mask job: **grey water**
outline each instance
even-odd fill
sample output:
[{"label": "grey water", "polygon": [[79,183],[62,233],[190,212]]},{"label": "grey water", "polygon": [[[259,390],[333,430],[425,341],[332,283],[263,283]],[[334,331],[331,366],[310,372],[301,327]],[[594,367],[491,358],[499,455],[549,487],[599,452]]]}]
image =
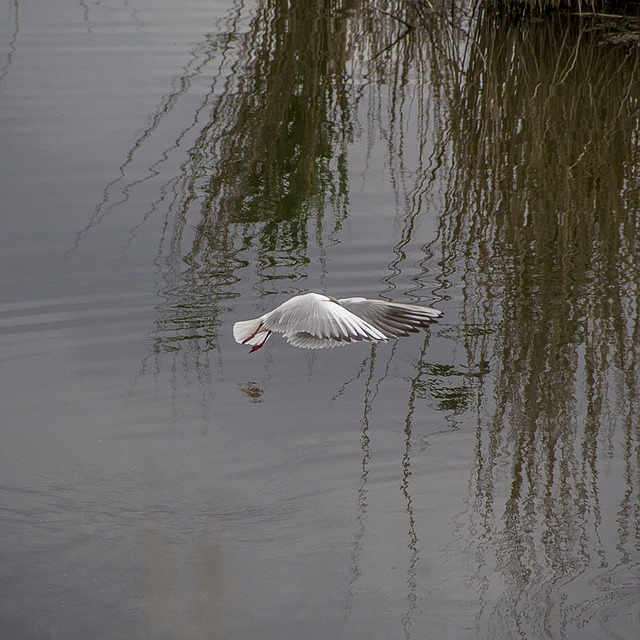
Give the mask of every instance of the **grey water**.
[{"label": "grey water", "polygon": [[[610,26],[585,18],[509,21],[469,7],[438,7],[422,2],[361,3],[126,0],[31,3],[14,0],[0,7],[0,571],[0,638],[50,638],[381,638],[635,638],[640,627],[640,186],[640,51],[607,35]],[[433,305],[446,314],[434,327],[396,342],[314,351],[295,349],[277,335],[253,355],[232,340],[232,323],[257,316],[305,290]]]}]

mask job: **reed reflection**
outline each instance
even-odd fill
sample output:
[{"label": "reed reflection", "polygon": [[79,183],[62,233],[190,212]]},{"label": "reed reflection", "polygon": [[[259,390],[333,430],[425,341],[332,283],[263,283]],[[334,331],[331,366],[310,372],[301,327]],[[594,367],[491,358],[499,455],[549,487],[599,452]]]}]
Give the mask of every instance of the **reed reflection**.
[{"label": "reed reflection", "polygon": [[[628,512],[629,496],[639,497],[638,412],[640,322],[637,311],[640,278],[638,105],[640,97],[638,56],[623,48],[601,46],[584,24],[567,21],[505,23],[483,12],[474,33],[463,98],[453,113],[451,135],[454,172],[448,188],[449,204],[442,223],[442,246],[451,264],[458,262],[466,273],[463,315],[470,363],[491,360],[491,374],[482,380],[481,410],[492,418],[480,420],[473,491],[470,557],[483,557],[472,570],[475,580],[487,584],[492,570],[501,576],[503,589],[486,593],[480,625],[494,637],[557,637],[593,613],[571,611],[571,583],[606,558],[609,563],[625,555],[637,565],[640,560],[639,542],[619,533],[639,528],[638,514]],[[613,488],[614,502],[603,506],[601,479],[604,469],[619,457],[625,460],[625,477]],[[619,520],[616,548],[602,541],[614,533],[605,514]],[[585,597],[598,588],[579,585]]]},{"label": "reed reflection", "polygon": [[[425,362],[424,353],[413,363],[415,374],[408,382],[402,496],[406,508],[410,561],[405,631],[410,635],[415,609],[417,549],[422,542],[415,524],[409,477],[413,442],[426,438],[413,427],[417,401],[438,402],[441,411],[473,421],[477,440],[464,547],[473,580],[480,584],[478,626],[485,637],[544,637],[560,635],[590,619],[590,605],[579,609],[574,602],[598,603],[601,594],[593,578],[602,564],[639,566],[638,391],[640,251],[639,242],[639,59],[636,51],[604,43],[590,22],[567,19],[509,21],[481,8],[472,18],[460,12],[437,13],[423,3],[391,2],[382,13],[357,3],[286,3],[273,0],[257,3],[255,14],[230,16],[226,30],[234,35],[195,56],[175,86],[184,87],[203,75],[221,52],[224,60],[191,123],[148,168],[148,179],[154,181],[179,148],[186,158],[161,186],[150,213],[165,215],[165,231],[157,258],[165,281],[154,339],[155,371],[177,348],[170,384],[198,358],[216,348],[219,326],[246,278],[261,294],[300,292],[312,259],[319,257],[324,277],[326,247],[340,240],[348,204],[348,148],[361,132],[355,113],[365,112],[367,140],[384,139],[391,183],[396,195],[396,235],[390,243],[386,295],[410,272],[414,296],[434,281],[443,300],[456,288],[462,301],[461,326],[452,338],[466,349],[465,367]],[[369,464],[374,445],[368,427],[375,400],[391,369],[392,347],[379,364],[375,350],[337,394],[363,377],[362,474],[356,492],[357,517],[347,615],[351,609],[367,525]],[[140,183],[128,177],[129,166],[183,94],[176,91],[134,147],[92,223],[127,201]],[[430,210],[438,214],[438,238],[422,246],[423,261],[415,266],[408,254],[420,242],[417,230]],[[620,459],[625,467],[603,501],[603,471]],[[243,390],[255,402],[267,395],[266,384],[250,381]],[[200,379],[203,389],[213,388],[205,375]]]},{"label": "reed reflection", "polygon": [[[403,507],[402,516],[406,536],[401,547],[406,550],[406,568],[404,572],[404,590],[405,610],[398,620],[406,639],[423,632],[419,622],[426,584],[423,579],[421,562],[426,541],[421,535],[420,526],[421,515],[414,505],[414,493],[419,496],[425,491],[422,481],[412,482],[412,463],[414,447],[422,454],[429,444],[429,438],[443,431],[431,429],[424,421],[424,402],[432,406],[440,401],[437,396],[427,392],[438,375],[432,372],[438,365],[428,363],[428,352],[430,341],[430,333],[426,333],[415,362],[415,374],[406,380],[408,393],[405,408],[398,412],[397,419],[385,424],[385,429],[399,430],[402,435],[402,448],[398,462],[399,499]],[[361,382],[363,403],[361,421],[362,429],[360,441],[362,452],[360,481],[356,489],[355,497],[357,529],[354,534],[351,553],[350,574],[344,606],[346,620],[351,616],[360,581],[367,571],[369,559],[363,552],[368,536],[370,492],[375,490],[369,486],[372,469],[372,455],[378,452],[379,440],[371,429],[371,421],[376,421],[378,405],[382,405],[390,399],[385,394],[384,384],[393,380],[392,365],[398,349],[398,342],[382,347],[376,344],[371,345],[369,356],[362,361],[356,374],[342,386],[332,399],[336,402],[351,385]],[[350,389],[350,394],[356,394],[359,390]],[[454,424],[446,432],[456,429]]]},{"label": "reed reflection", "polygon": [[20,22],[19,17],[19,5],[18,0],[13,0],[10,5],[9,10],[9,17],[6,23],[11,25],[11,32],[8,41],[8,51],[6,54],[6,60],[0,67],[0,86],[9,72],[17,47],[17,41],[18,39]]},{"label": "reed reflection", "polygon": [[[119,207],[127,205],[142,184],[163,175],[171,176],[158,189],[160,195],[139,225],[160,214],[165,216],[165,231],[159,247],[158,261],[164,280],[152,355],[155,371],[159,373],[166,358],[185,358],[185,346],[189,344],[187,360],[216,348],[221,316],[229,310],[229,302],[238,295],[236,285],[241,279],[253,281],[263,294],[279,292],[298,293],[311,261],[310,250],[323,262],[324,244],[333,241],[346,215],[348,196],[346,151],[353,127],[346,66],[347,22],[335,6],[317,2],[293,7],[284,2],[262,2],[249,14],[240,5],[218,29],[221,36],[213,37],[209,47],[201,46],[174,84],[177,88],[157,110],[149,128],[137,139],[120,170],[120,176],[108,186],[88,228],[92,228]],[[191,123],[159,159],[151,163],[145,177],[129,181],[127,174],[149,141],[162,133],[164,119],[176,108],[190,86],[209,73],[216,59],[219,63],[210,88]],[[182,150],[187,152],[187,159],[169,171],[172,160]],[[172,398],[179,385],[172,376]],[[331,220],[324,216],[328,204],[332,210]],[[173,363],[171,370],[178,374],[182,368]],[[140,375],[149,369],[146,362]]]},{"label": "reed reflection", "polygon": [[[281,1],[267,1],[246,9],[239,4],[206,42],[200,44],[134,144],[78,241],[118,209],[131,207],[153,183],[157,197],[131,231],[129,243],[133,243],[144,225],[161,216],[164,220],[157,261],[162,278],[152,352],[142,366],[140,377],[152,370],[159,386],[163,384],[161,371],[172,370],[170,394],[174,408],[183,381],[177,381],[187,371],[203,371],[206,375],[199,383],[203,407],[211,396],[210,355],[216,348],[223,315],[232,308],[241,280],[251,281],[260,295],[301,292],[312,260],[319,261],[323,277],[327,273],[326,246],[339,242],[348,207],[348,149],[362,132],[357,117],[359,105],[366,102],[371,136],[381,133],[388,142],[394,183],[404,181],[404,112],[408,104],[421,110],[420,149],[426,146],[434,102],[427,104],[429,78],[454,77],[442,69],[451,46],[451,36],[444,37],[444,47],[431,38],[449,19],[430,17],[422,3],[394,2],[383,10],[355,3],[307,3],[293,7]],[[389,259],[389,276],[384,278],[388,293],[405,265],[404,251],[421,212],[414,209],[406,220],[403,205],[395,213],[404,230]],[[188,126],[173,134],[169,123],[194,85],[203,86],[208,75],[213,79]],[[150,153],[164,137],[168,143],[158,158]],[[408,29],[422,20],[429,20],[428,29]],[[416,281],[414,298],[419,302],[422,282]],[[409,76],[419,78],[415,87],[405,82]]]}]

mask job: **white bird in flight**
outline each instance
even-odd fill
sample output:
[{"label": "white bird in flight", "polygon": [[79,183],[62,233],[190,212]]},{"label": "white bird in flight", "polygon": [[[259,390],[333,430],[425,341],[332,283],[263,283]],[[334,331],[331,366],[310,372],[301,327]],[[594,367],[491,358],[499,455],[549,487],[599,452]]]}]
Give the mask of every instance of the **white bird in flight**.
[{"label": "white bird in flight", "polygon": [[293,297],[275,309],[256,319],[236,322],[232,332],[237,343],[251,345],[251,353],[261,348],[273,332],[281,333],[293,346],[311,349],[331,348],[354,342],[380,342],[407,335],[434,322],[444,314],[440,311],[429,307],[367,299],[360,297],[338,299],[324,294],[309,293]]}]

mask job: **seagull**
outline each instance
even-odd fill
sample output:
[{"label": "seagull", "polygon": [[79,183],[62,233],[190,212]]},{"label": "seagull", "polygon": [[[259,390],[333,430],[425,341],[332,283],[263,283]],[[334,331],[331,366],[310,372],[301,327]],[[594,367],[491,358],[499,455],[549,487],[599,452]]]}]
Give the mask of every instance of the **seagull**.
[{"label": "seagull", "polygon": [[291,298],[273,310],[256,319],[236,322],[232,332],[237,343],[251,345],[251,353],[261,348],[273,332],[281,333],[292,346],[310,349],[330,348],[356,342],[383,342],[390,338],[397,338],[415,332],[442,317],[443,312],[429,307],[356,297],[340,299],[319,293],[307,293]]}]

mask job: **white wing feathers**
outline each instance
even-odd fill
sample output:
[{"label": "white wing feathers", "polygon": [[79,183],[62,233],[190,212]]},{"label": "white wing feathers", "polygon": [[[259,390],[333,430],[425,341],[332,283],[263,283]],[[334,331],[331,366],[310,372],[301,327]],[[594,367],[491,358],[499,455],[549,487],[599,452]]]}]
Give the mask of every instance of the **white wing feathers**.
[{"label": "white wing feathers", "polygon": [[[386,336],[366,321],[355,315],[327,296],[313,293],[294,297],[263,317],[263,326],[268,330],[282,333],[289,341],[315,343],[313,339],[328,340],[336,343],[329,346],[356,341],[386,341]],[[309,346],[306,348],[318,348],[318,346]]]},{"label": "white wing feathers", "polygon": [[380,300],[370,300],[363,298],[346,298],[338,301],[343,307],[364,320],[382,332],[388,338],[395,338],[408,335],[417,332],[420,327],[424,327],[434,322],[444,314],[440,311],[429,307],[399,303],[387,302]]}]

